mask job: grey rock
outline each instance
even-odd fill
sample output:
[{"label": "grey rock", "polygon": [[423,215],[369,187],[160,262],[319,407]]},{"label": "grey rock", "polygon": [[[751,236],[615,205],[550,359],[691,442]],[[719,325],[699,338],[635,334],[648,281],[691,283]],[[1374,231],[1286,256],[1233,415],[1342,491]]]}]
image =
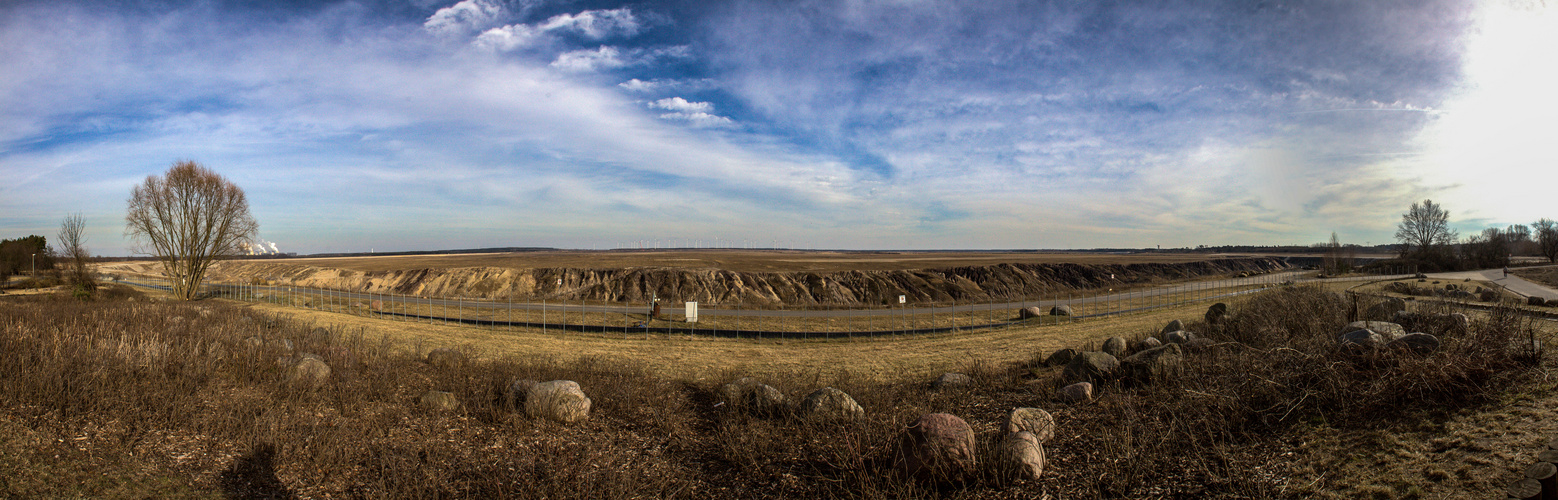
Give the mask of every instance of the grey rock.
[{"label": "grey rock", "polygon": [[1347,325],[1343,330],[1344,333],[1367,329],[1379,334],[1386,343],[1406,335],[1406,330],[1399,324],[1383,321],[1355,321]]},{"label": "grey rock", "polygon": [[800,414],[808,419],[827,421],[856,421],[864,418],[864,410],[853,398],[843,391],[830,387],[824,387],[813,392],[806,396],[800,406]]},{"label": "grey rock", "polygon": [[967,375],[959,373],[944,373],[932,382],[932,388],[937,389],[965,388],[974,385],[974,380]]},{"label": "grey rock", "polygon": [[732,410],[763,416],[773,416],[781,414],[788,409],[788,401],[783,393],[772,387],[761,383],[749,377],[745,377],[721,387],[720,394]]},{"label": "grey rock", "polygon": [[1093,384],[1089,382],[1078,382],[1063,387],[1058,390],[1056,396],[1059,400],[1072,403],[1083,402],[1089,402],[1094,398],[1093,389]]},{"label": "grey rock", "polygon": [[1045,443],[1053,437],[1055,430],[1055,420],[1051,414],[1044,410],[1037,408],[1026,407],[1013,409],[1009,414],[1003,426],[1003,433],[1030,432],[1035,436],[1039,444]]},{"label": "grey rock", "polygon": [[1096,382],[1113,378],[1116,374],[1120,365],[1118,359],[1111,355],[1101,352],[1083,352],[1069,362],[1063,372],[1063,379],[1070,381],[1085,381]]},{"label": "grey rock", "polygon": [[534,384],[529,390],[525,398],[524,405],[526,414],[532,417],[546,418],[565,423],[576,422],[588,418],[591,402],[576,382],[568,380],[555,380]]},{"label": "grey rock", "polygon": [[1430,334],[1417,332],[1409,334],[1388,343],[1386,347],[1406,350],[1416,354],[1425,356],[1431,354],[1439,349],[1441,343],[1438,338]]},{"label": "grey rock", "polygon": [[1228,308],[1226,304],[1222,303],[1216,303],[1209,307],[1204,316],[1204,321],[1210,325],[1214,325],[1222,323],[1224,319],[1226,319]]},{"label": "grey rock", "polygon": [[1180,344],[1171,343],[1155,348],[1142,351],[1126,358],[1121,363],[1124,374],[1134,382],[1145,384],[1155,383],[1178,375],[1183,371],[1184,349]]},{"label": "grey rock", "polygon": [[1032,433],[1028,432],[1009,433],[1001,443],[1000,456],[1003,472],[1007,477],[1024,480],[1037,480],[1042,474],[1045,464],[1045,456],[1041,441],[1036,439]]},{"label": "grey rock", "polygon": [[1172,332],[1181,331],[1185,329],[1183,322],[1180,320],[1176,319],[1171,321],[1160,330],[1160,335],[1167,335]]},{"label": "grey rock", "polygon": [[1023,308],[1018,310],[1019,318],[1026,319],[1034,318],[1044,316],[1044,311],[1039,307],[1033,306]]},{"label": "grey rock", "polygon": [[1163,344],[1160,340],[1155,337],[1148,337],[1137,344],[1137,350],[1143,350],[1150,349],[1162,346]]},{"label": "grey rock", "polygon": [[313,354],[304,354],[291,363],[287,370],[286,378],[288,382],[308,387],[316,388],[325,384],[331,375],[332,369],[322,358]]},{"label": "grey rock", "polygon": [[1385,341],[1382,335],[1367,329],[1359,329],[1340,335],[1339,342],[1345,347],[1352,348],[1373,349],[1383,345]]},{"label": "grey rock", "polygon": [[900,439],[899,450],[903,472],[912,477],[925,481],[944,483],[963,480],[976,470],[976,446],[974,433],[969,425],[959,417],[943,413],[931,413],[923,416],[907,429]]},{"label": "grey rock", "polygon": [[1124,356],[1127,349],[1127,344],[1125,338],[1116,336],[1117,337],[1111,337],[1104,342],[1101,350],[1117,358]]},{"label": "grey rock", "polygon": [[1068,305],[1056,305],[1050,309],[1049,314],[1052,316],[1073,316],[1073,309]]},{"label": "grey rock", "polygon": [[522,409],[526,398],[528,396],[530,389],[540,382],[530,379],[517,379],[509,384],[505,391],[504,398],[506,407],[512,410]]},{"label": "grey rock", "polygon": [[430,390],[423,394],[420,400],[420,405],[424,408],[439,411],[452,411],[458,409],[460,405],[459,401],[453,393],[449,392]]},{"label": "grey rock", "polygon": [[1195,338],[1194,333],[1186,331],[1173,331],[1165,334],[1165,341],[1169,344],[1186,344],[1190,339]]},{"label": "grey rock", "polygon": [[451,348],[438,348],[429,352],[426,357],[426,362],[430,365],[441,368],[454,368],[463,366],[466,362],[466,357],[464,353]]},{"label": "grey rock", "polygon": [[1367,308],[1364,314],[1364,319],[1372,321],[1386,321],[1390,319],[1398,312],[1406,310],[1407,306],[1405,301],[1399,298],[1388,298]]},{"label": "grey rock", "polygon": [[1080,353],[1074,349],[1067,348],[1058,350],[1051,354],[1043,363],[1047,366],[1063,366],[1067,364]]}]

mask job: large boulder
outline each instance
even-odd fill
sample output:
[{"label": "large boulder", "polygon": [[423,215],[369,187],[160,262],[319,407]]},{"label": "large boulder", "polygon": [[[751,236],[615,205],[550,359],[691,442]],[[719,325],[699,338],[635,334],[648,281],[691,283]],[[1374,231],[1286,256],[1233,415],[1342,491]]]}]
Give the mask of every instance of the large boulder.
[{"label": "large boulder", "polygon": [[532,417],[541,417],[565,423],[576,422],[588,418],[591,402],[576,382],[568,380],[555,380],[536,384],[531,386],[525,398],[524,405],[526,414]]},{"label": "large boulder", "polygon": [[1076,349],[1066,348],[1055,351],[1043,362],[1047,366],[1063,366],[1071,362],[1079,353]]},{"label": "large boulder", "polygon": [[430,390],[423,394],[420,400],[420,405],[424,408],[437,411],[452,411],[458,409],[460,405],[459,401],[455,395],[450,392]]},{"label": "large boulder", "polygon": [[1370,330],[1382,336],[1385,342],[1392,341],[1406,335],[1407,331],[1399,324],[1383,321],[1355,321],[1347,325],[1342,332],[1347,333],[1359,330]]},{"label": "large boulder", "polygon": [[1049,315],[1054,316],[1073,316],[1073,309],[1068,305],[1056,305],[1049,310]]},{"label": "large boulder", "polygon": [[1127,348],[1127,342],[1123,337],[1115,336],[1108,339],[1104,342],[1101,351],[1109,354],[1117,358],[1125,356]]},{"label": "large boulder", "polygon": [[1055,420],[1051,414],[1044,410],[1037,408],[1024,407],[1013,409],[1009,414],[1003,426],[1002,433],[1031,432],[1037,439],[1038,443],[1042,444],[1047,442],[1053,437],[1056,425]]},{"label": "large boulder", "polygon": [[1383,336],[1371,330],[1365,329],[1359,329],[1343,334],[1339,338],[1339,342],[1343,347],[1354,350],[1371,350],[1381,346],[1386,342]]},{"label": "large boulder", "polygon": [[1044,316],[1044,312],[1042,308],[1036,306],[1024,307],[1018,311],[1019,318],[1024,319],[1029,319]]},{"label": "large boulder", "polygon": [[1216,303],[1208,308],[1204,316],[1205,322],[1210,325],[1214,325],[1221,324],[1227,315],[1228,308],[1226,304],[1222,303]]},{"label": "large boulder", "polygon": [[1160,330],[1160,335],[1166,335],[1172,332],[1181,331],[1185,329],[1183,322],[1180,320],[1176,319],[1171,321]]},{"label": "large boulder", "polygon": [[1034,434],[1025,431],[1008,434],[1001,444],[1000,453],[1000,460],[1002,472],[1005,477],[1024,480],[1035,480],[1040,477],[1045,465],[1045,456],[1041,441]]},{"label": "large boulder", "polygon": [[943,413],[931,413],[923,416],[906,430],[900,440],[899,449],[903,471],[910,476],[922,480],[938,482],[950,482],[963,480],[976,469],[976,448],[974,432],[967,422],[956,416]]},{"label": "large boulder", "polygon": [[1078,382],[1063,387],[1058,390],[1056,396],[1059,400],[1070,403],[1089,402],[1093,399],[1093,384],[1089,382]]},{"label": "large boulder", "polygon": [[856,421],[864,418],[864,410],[851,396],[840,390],[830,387],[825,387],[808,394],[800,405],[800,414],[804,417],[815,420],[828,421]]},{"label": "large boulder", "polygon": [[426,362],[430,365],[442,368],[451,368],[463,366],[466,362],[466,357],[462,352],[449,348],[438,348],[429,352],[426,357]]},{"label": "large boulder", "polygon": [[1158,347],[1164,345],[1161,341],[1155,337],[1148,337],[1136,344],[1136,350],[1144,350]]},{"label": "large boulder", "polygon": [[1172,331],[1165,334],[1164,335],[1166,343],[1173,344],[1183,344],[1188,343],[1191,339],[1195,338],[1195,334],[1190,331]]},{"label": "large boulder", "polygon": [[722,386],[719,392],[725,403],[733,410],[759,415],[768,416],[779,415],[787,409],[787,399],[783,393],[774,388],[749,377],[744,377],[734,382]]},{"label": "large boulder", "polygon": [[1438,350],[1441,344],[1438,338],[1430,334],[1417,332],[1409,334],[1390,342],[1385,346],[1388,348],[1399,349],[1412,352],[1416,354],[1426,356]]},{"label": "large boulder", "polygon": [[1405,301],[1399,298],[1388,298],[1367,308],[1363,316],[1365,320],[1374,321],[1388,321],[1398,312],[1406,310],[1407,306]]},{"label": "large boulder", "polygon": [[316,388],[325,384],[328,380],[332,372],[331,367],[319,356],[312,354],[303,354],[287,365],[286,378],[288,382],[302,386]]},{"label": "large boulder", "polygon": [[515,410],[522,409],[525,401],[528,396],[530,389],[540,382],[530,379],[519,379],[511,382],[505,391],[504,398],[506,407],[511,410]]},{"label": "large boulder", "polygon": [[967,375],[960,373],[944,373],[932,382],[932,389],[946,389],[965,388],[974,385],[975,381]]},{"label": "large boulder", "polygon": [[1071,360],[1063,371],[1063,379],[1070,381],[1086,381],[1097,382],[1113,378],[1119,369],[1120,364],[1117,358],[1109,354],[1101,352],[1083,352]]},{"label": "large boulder", "polygon": [[1155,348],[1142,351],[1124,359],[1121,363],[1123,374],[1136,383],[1149,384],[1161,381],[1168,377],[1175,377],[1183,370],[1184,350],[1181,345],[1171,343]]}]

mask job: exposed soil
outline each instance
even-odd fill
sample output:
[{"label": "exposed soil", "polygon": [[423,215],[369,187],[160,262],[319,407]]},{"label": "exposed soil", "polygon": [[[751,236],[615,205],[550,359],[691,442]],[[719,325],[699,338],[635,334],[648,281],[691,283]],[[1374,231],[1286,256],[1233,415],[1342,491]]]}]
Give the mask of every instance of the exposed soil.
[{"label": "exposed soil", "polygon": [[[1185,261],[1173,255],[1129,256],[1082,254],[1008,254],[956,253],[938,254],[782,253],[660,252],[649,255],[634,253],[601,253],[595,259],[580,252],[477,255],[225,261],[213,266],[210,278],[215,281],[268,283],[380,293],[524,300],[578,300],[616,302],[642,302],[654,297],[675,301],[695,301],[708,305],[735,304],[770,307],[861,306],[895,304],[901,294],[913,303],[982,303],[1044,297],[1068,290],[1129,287],[1195,278],[1264,273],[1288,267],[1279,258],[1251,257]],[[155,275],[160,272],[152,262],[103,265],[104,272]],[[760,271],[764,269],[808,269],[804,270]]]}]

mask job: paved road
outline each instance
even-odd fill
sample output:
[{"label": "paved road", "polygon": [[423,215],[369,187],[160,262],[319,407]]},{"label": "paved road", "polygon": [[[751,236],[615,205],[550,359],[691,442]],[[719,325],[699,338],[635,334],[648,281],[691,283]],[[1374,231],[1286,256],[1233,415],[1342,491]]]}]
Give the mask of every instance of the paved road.
[{"label": "paved road", "polygon": [[[1490,281],[1500,285],[1511,291],[1526,297],[1535,296],[1540,296],[1551,300],[1558,299],[1558,289],[1553,288],[1529,281],[1512,274],[1505,276],[1503,269],[1487,269],[1483,270],[1448,273],[1436,273],[1428,276],[1436,279],[1457,280],[1469,279]],[[1534,266],[1538,268],[1557,267],[1557,266]]]}]

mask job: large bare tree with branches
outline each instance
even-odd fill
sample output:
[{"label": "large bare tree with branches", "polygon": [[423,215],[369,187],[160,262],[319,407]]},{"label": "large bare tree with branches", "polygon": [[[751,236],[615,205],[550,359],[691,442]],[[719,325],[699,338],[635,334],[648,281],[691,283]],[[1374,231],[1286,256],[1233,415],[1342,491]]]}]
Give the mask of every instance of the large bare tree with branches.
[{"label": "large bare tree with branches", "polygon": [[243,245],[257,238],[258,224],[251,215],[244,191],[214,172],[192,161],[175,162],[163,177],[148,176],[144,183],[133,188],[128,203],[126,234],[138,243],[137,252],[154,256],[162,264],[165,274],[170,280],[173,295],[186,300],[193,299],[211,264],[216,260],[241,254]]},{"label": "large bare tree with branches", "polygon": [[76,213],[68,216],[62,221],[58,235],[60,247],[59,252],[61,256],[67,260],[67,282],[73,286],[77,293],[87,297],[96,292],[97,284],[89,269],[90,255],[85,246],[85,239],[84,235],[85,223],[81,213]]},{"label": "large bare tree with branches", "polygon": [[1558,223],[1551,219],[1543,218],[1533,224],[1536,241],[1540,254],[1548,258],[1550,262],[1558,262]]},{"label": "large bare tree with branches", "polygon": [[1448,222],[1449,212],[1426,198],[1421,204],[1413,203],[1399,225],[1395,236],[1403,245],[1402,254],[1425,258],[1434,256],[1439,251],[1456,242],[1458,235],[1455,231],[1449,228]]}]

